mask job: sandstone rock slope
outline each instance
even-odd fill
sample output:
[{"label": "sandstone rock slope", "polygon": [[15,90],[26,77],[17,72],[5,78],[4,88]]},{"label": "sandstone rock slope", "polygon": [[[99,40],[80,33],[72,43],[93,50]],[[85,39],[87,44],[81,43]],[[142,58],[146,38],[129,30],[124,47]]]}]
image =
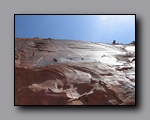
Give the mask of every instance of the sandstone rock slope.
[{"label": "sandstone rock slope", "polygon": [[132,44],[125,45],[121,44],[112,44],[96,43],[79,41],[67,40],[44,39],[38,38],[16,38],[15,41],[15,105],[135,105],[135,46]]}]

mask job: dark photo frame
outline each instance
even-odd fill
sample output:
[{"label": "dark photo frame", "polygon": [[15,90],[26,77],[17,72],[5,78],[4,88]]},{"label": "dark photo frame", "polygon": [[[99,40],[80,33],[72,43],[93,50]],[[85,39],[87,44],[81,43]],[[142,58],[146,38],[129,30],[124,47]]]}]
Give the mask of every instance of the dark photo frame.
[{"label": "dark photo frame", "polygon": [[[91,106],[136,106],[137,104],[136,86],[137,86],[135,66],[136,52],[135,53],[136,45],[136,14],[14,14],[14,106],[66,106],[70,105],[72,106],[76,105]],[[80,16],[101,16],[134,16],[134,28],[132,28],[135,32],[133,35],[135,40],[131,40],[127,43],[120,43],[115,37],[118,35],[114,34],[114,39],[111,39],[112,42],[106,42],[107,36],[105,37],[104,41],[92,41],[93,39],[88,41],[84,40],[76,39],[76,38],[72,40],[67,38],[54,38],[50,36],[48,37],[41,37],[37,34],[33,37],[25,37],[20,35],[24,34],[27,29],[23,29],[22,25],[18,19],[19,16],[25,17],[26,16],[30,17],[35,16]],[[93,31],[95,28],[92,30],[83,24],[80,24],[80,27],[87,27],[87,31]],[[120,30],[125,31],[123,30],[127,27],[125,26],[117,31],[120,37],[123,34],[119,34]],[[32,22],[31,26],[33,25],[40,24],[36,20]],[[82,31],[74,30],[71,34],[79,33]],[[78,26],[78,20],[77,23],[71,23],[74,27]],[[61,31],[65,34],[64,30],[68,27],[63,27]],[[126,31],[129,36],[131,31]],[[88,35],[86,31],[84,35]],[[120,21],[125,19],[123,17]],[[104,33],[102,30],[100,34]],[[118,25],[121,26],[120,24],[118,21]],[[57,24],[57,18],[55,18]],[[96,35],[98,33],[95,31]],[[102,18],[105,20],[106,18]],[[39,29],[38,27],[35,29]],[[56,29],[56,31],[60,31]]]}]

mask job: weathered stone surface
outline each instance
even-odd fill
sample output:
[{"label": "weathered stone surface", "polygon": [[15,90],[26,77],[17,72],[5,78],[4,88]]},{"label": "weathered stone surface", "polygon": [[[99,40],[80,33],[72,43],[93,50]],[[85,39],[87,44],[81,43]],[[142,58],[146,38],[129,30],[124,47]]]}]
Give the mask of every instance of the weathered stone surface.
[{"label": "weathered stone surface", "polygon": [[134,105],[135,103],[135,48],[134,44],[123,45],[115,44],[93,43],[89,42],[66,40],[43,39],[39,38],[16,38],[15,43],[15,105]]}]

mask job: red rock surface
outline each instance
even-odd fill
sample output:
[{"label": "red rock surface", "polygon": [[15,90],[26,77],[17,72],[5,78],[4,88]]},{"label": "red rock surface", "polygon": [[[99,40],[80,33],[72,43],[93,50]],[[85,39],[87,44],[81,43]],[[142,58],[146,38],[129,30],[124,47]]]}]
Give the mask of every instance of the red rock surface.
[{"label": "red rock surface", "polygon": [[131,44],[127,45],[116,45],[100,43],[85,42],[81,41],[63,40],[46,39],[34,38],[16,38],[15,41],[15,105],[134,105],[135,103],[135,46]]}]

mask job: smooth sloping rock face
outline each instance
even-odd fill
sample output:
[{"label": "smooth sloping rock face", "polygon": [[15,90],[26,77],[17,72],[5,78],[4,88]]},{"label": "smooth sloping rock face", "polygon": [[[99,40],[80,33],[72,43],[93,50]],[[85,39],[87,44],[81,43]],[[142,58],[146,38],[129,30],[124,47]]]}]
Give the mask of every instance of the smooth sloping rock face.
[{"label": "smooth sloping rock face", "polygon": [[116,45],[100,43],[93,43],[80,41],[62,40],[47,39],[43,39],[16,38],[15,43],[15,105],[134,105],[135,103],[135,46],[131,44],[127,45]]}]

